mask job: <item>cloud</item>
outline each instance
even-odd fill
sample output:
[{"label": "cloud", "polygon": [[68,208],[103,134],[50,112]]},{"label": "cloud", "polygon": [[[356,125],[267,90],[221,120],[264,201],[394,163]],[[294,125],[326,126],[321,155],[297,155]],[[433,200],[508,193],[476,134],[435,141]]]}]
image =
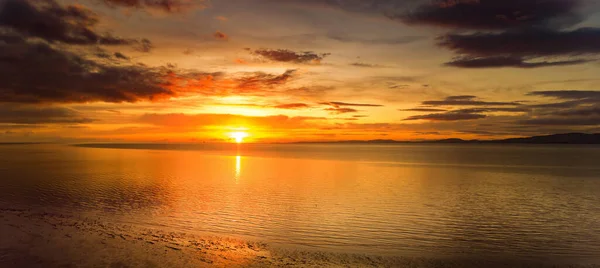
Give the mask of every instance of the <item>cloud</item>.
[{"label": "cloud", "polygon": [[350,65],[355,67],[370,68],[383,68],[384,66],[376,64],[372,64],[362,63],[356,62],[358,63],[351,63]]},{"label": "cloud", "polygon": [[406,36],[387,38],[368,38],[354,37],[343,34],[339,34],[329,33],[327,37],[334,40],[342,42],[355,43],[369,44],[376,45],[396,45],[407,44],[419,41],[427,38],[423,36]]},{"label": "cloud", "polygon": [[569,110],[557,112],[556,115],[563,116],[600,116],[600,106],[595,106],[597,107],[589,107],[578,109]]},{"label": "cloud", "polygon": [[145,114],[138,119],[139,122],[159,126],[174,128],[194,128],[210,126],[249,126],[265,128],[284,128],[288,129],[299,128],[310,126],[317,121],[324,120],[324,118],[314,117],[290,117],[283,115],[259,117],[260,116],[250,116],[227,114]]},{"label": "cloud", "polygon": [[288,104],[282,104],[274,106],[274,108],[283,109],[298,109],[311,107],[307,104],[303,103],[290,103]]},{"label": "cloud", "polygon": [[297,72],[298,71],[294,69],[290,69],[279,75],[270,74],[262,72],[258,72],[249,74],[237,79],[238,84],[238,88],[256,88],[258,89],[262,87],[269,86],[280,85],[284,84],[293,79]]},{"label": "cloud", "polygon": [[336,90],[337,89],[333,87],[323,86],[304,86],[300,87],[290,88],[284,91],[283,94],[292,95],[300,97],[308,97],[312,98],[317,97],[322,97],[328,93],[329,92]]},{"label": "cloud", "polygon": [[443,27],[455,30],[473,30],[477,32],[445,34],[439,38],[438,45],[457,53],[457,58],[444,64],[447,66],[465,68],[537,68],[583,64],[595,60],[589,57],[600,54],[600,28],[571,28],[585,18],[577,12],[585,1],[572,0],[441,0],[421,5],[411,12],[390,16],[411,25],[430,25]]},{"label": "cloud", "polygon": [[465,58],[458,58],[444,64],[447,66],[465,68],[499,68],[503,67],[524,68],[533,68],[557,66],[562,66],[582,64],[590,62],[592,60],[581,60],[583,59],[575,60],[554,61],[526,62],[523,58],[515,57],[487,57],[471,58],[467,57]]},{"label": "cloud", "polygon": [[560,90],[556,91],[534,91],[527,94],[527,95],[532,96],[552,97],[553,98],[572,100],[580,100],[585,99],[596,100],[600,100],[600,91],[584,90]]},{"label": "cloud", "polygon": [[476,113],[497,112],[527,112],[531,110],[529,107],[523,106],[519,106],[521,107],[492,107],[478,108],[474,108],[462,109],[452,110],[452,112],[467,113]]},{"label": "cloud", "polygon": [[358,112],[360,111],[352,108],[339,108],[334,107],[330,108],[327,108],[323,110],[328,111],[332,113],[333,114],[337,114],[354,113]]},{"label": "cloud", "polygon": [[428,2],[407,13],[389,15],[390,18],[397,19],[410,25],[430,25],[451,28],[485,30],[496,30],[538,26],[548,26],[556,24],[563,24],[570,25],[580,21],[579,17],[575,12],[581,1],[575,0],[546,0],[542,1],[536,0],[440,0]]},{"label": "cloud", "polygon": [[533,68],[582,64],[595,60],[589,57],[600,54],[600,28],[585,28],[562,30],[558,28],[542,27],[528,27],[495,32],[479,32],[468,34],[448,34],[438,38],[438,45],[454,52],[458,55],[456,59],[445,64],[449,66],[471,68],[513,67],[520,68]]},{"label": "cloud", "polygon": [[358,103],[351,103],[334,101],[330,102],[322,102],[318,104],[332,106],[329,108],[327,108],[323,110],[328,111],[333,114],[338,114],[353,113],[360,112],[359,110],[352,108],[347,108],[350,107],[383,107],[383,105],[376,104]]},{"label": "cloud", "polygon": [[226,96],[235,95],[267,97],[279,95],[289,97],[289,95],[310,97],[325,93],[326,89],[320,87],[302,88],[296,88],[292,87],[294,81],[298,74],[296,69],[290,69],[278,74],[258,72],[224,73],[220,72],[212,73],[207,73],[190,70],[184,70],[172,69],[168,76],[167,88],[181,96],[201,95],[208,96]]},{"label": "cloud", "polygon": [[58,50],[47,44],[23,42],[18,44],[0,44],[0,98],[0,102],[14,102],[33,103],[46,102],[69,103],[79,103],[96,101],[115,102],[134,102],[142,100],[152,100],[174,96],[175,92],[168,88],[167,77],[169,70],[162,68],[152,68],[139,65],[130,65],[126,66],[96,62],[70,52]]},{"label": "cloud", "polygon": [[179,13],[191,10],[197,8],[205,8],[205,0],[99,0],[111,7],[119,7],[141,9],[146,9],[160,11],[166,13]]},{"label": "cloud", "polygon": [[534,91],[527,94],[529,96],[533,96],[563,100],[562,102],[554,103],[547,103],[528,105],[536,111],[531,118],[520,120],[517,123],[525,125],[550,126],[593,126],[600,125],[600,91],[584,90],[559,90],[555,91]]},{"label": "cloud", "polygon": [[326,105],[330,105],[336,107],[350,106],[351,107],[383,107],[383,105],[375,104],[356,103],[352,103],[342,102],[332,101],[334,102],[323,102],[319,104]]},{"label": "cloud", "polygon": [[30,105],[9,105],[5,104],[0,106],[0,123],[5,124],[25,124],[29,125],[34,124],[73,124],[90,123],[96,120],[84,117],[78,112],[72,109],[60,107],[46,106],[39,107]]},{"label": "cloud", "polygon": [[448,111],[444,109],[430,108],[413,108],[411,109],[400,109],[400,111],[405,111],[422,112],[443,112]]},{"label": "cloud", "polygon": [[[476,96],[468,95],[459,95],[455,96],[449,96],[442,100],[434,101],[423,101],[422,104],[431,107],[419,107],[411,109],[401,110],[401,111],[424,112],[434,112],[434,113],[422,115],[416,115],[408,117],[404,120],[408,121],[417,120],[440,121],[456,121],[482,119],[487,117],[487,113],[507,113],[511,114],[516,113],[524,113],[531,112],[532,108],[517,102],[491,102],[479,100]],[[462,108],[452,110],[436,108],[438,106],[445,107],[449,106],[460,107]]]},{"label": "cloud", "polygon": [[129,57],[128,57],[123,54],[119,52],[115,52],[114,55],[116,58],[125,60],[129,60]]},{"label": "cloud", "polygon": [[146,53],[151,51],[154,47],[151,41],[147,39],[142,39],[134,42],[134,47],[137,51],[144,52]]},{"label": "cloud", "polygon": [[324,58],[330,55],[329,53],[325,53],[319,54],[312,52],[308,51],[300,52],[295,52],[290,50],[284,49],[258,49],[253,52],[254,55],[258,55],[272,61],[292,63],[305,64],[317,64],[321,62]]},{"label": "cloud", "polygon": [[520,105],[520,103],[514,102],[490,102],[477,100],[477,96],[463,95],[461,96],[450,96],[443,100],[431,101],[426,101],[422,102],[422,105],[435,106],[507,106]]},{"label": "cloud", "polygon": [[404,121],[418,120],[441,121],[451,121],[472,120],[486,118],[487,116],[483,114],[466,112],[460,111],[452,111],[444,113],[436,113],[432,114],[420,115],[411,116],[403,120],[406,120]]},{"label": "cloud", "polygon": [[73,5],[62,7],[53,0],[38,1],[20,0],[6,0],[2,6],[0,12],[0,26],[9,28],[27,37],[37,37],[45,40],[49,42],[58,42],[76,45],[119,45],[134,44],[137,40],[119,38],[108,34],[100,34],[94,30],[94,26],[98,23],[98,19],[95,13],[82,7]]},{"label": "cloud", "polygon": [[216,31],[213,35],[213,36],[215,39],[225,41],[229,39],[228,35],[225,34],[225,33],[218,31]]},{"label": "cloud", "polygon": [[515,31],[509,31],[497,33],[479,33],[463,35],[457,34],[451,34],[444,36],[439,39],[439,45],[460,54],[478,57],[504,56],[523,57],[566,56],[573,56],[595,54],[600,53],[600,28],[582,28],[571,31],[561,31],[535,28],[531,29]]}]

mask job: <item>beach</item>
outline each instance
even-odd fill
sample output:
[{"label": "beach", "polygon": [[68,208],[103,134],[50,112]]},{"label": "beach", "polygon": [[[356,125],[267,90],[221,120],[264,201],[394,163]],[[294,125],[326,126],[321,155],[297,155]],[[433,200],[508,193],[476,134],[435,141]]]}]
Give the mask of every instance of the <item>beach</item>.
[{"label": "beach", "polygon": [[535,261],[510,261],[477,259],[461,260],[399,257],[335,253],[323,251],[302,251],[271,247],[261,242],[169,231],[122,224],[104,222],[93,218],[76,218],[62,214],[36,213],[26,210],[2,209],[0,215],[0,232],[2,236],[0,243],[0,267],[7,267],[416,267],[586,267],[591,268],[600,266],[592,264],[560,264]]}]

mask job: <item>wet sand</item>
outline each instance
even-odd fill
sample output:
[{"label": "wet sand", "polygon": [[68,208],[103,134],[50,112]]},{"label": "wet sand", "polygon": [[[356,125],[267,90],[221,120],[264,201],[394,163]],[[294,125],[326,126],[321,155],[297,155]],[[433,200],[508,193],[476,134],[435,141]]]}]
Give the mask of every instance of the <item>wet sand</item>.
[{"label": "wet sand", "polygon": [[24,210],[0,209],[0,267],[600,267],[592,264],[562,265],[534,262],[508,262],[484,260],[461,260],[410,258],[293,250],[270,247],[264,243],[167,231],[122,224],[102,222],[96,219],[67,216],[60,214],[36,213]]}]

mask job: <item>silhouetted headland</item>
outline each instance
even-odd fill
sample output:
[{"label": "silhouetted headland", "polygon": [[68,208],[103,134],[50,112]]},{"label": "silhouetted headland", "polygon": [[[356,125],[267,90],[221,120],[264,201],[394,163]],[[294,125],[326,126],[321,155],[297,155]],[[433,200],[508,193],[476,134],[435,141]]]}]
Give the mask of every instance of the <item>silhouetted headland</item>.
[{"label": "silhouetted headland", "polygon": [[370,140],[357,140],[335,141],[313,142],[297,142],[300,143],[330,143],[337,144],[341,143],[378,144],[416,143],[427,143],[450,144],[600,144],[600,133],[589,134],[583,133],[566,133],[564,134],[557,134],[541,136],[535,136],[520,138],[515,138],[492,140],[465,140],[457,138],[453,138],[437,140],[409,141],[385,140],[386,139]]}]

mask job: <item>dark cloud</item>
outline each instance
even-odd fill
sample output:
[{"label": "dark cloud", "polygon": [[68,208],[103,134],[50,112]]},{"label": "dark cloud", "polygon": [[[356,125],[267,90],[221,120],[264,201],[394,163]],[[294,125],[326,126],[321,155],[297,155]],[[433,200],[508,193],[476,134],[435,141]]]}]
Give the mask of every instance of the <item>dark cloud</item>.
[{"label": "dark cloud", "polygon": [[405,111],[422,112],[443,112],[448,111],[444,109],[430,108],[414,108],[412,109],[400,109],[400,111]]},{"label": "dark cloud", "polygon": [[359,112],[358,110],[351,108],[339,108],[334,107],[330,108],[327,108],[323,110],[328,111],[334,114],[338,114],[353,113]]},{"label": "dark cloud", "polygon": [[563,116],[600,116],[600,106],[595,106],[597,107],[589,107],[577,109],[562,111],[556,113],[556,115]]},{"label": "dark cloud", "polygon": [[595,59],[589,57],[600,54],[600,28],[582,28],[574,30],[561,30],[545,28],[529,28],[525,29],[513,30],[501,32],[465,34],[449,34],[439,38],[438,45],[453,51],[460,56],[456,59],[445,64],[449,66],[473,68],[507,67],[526,68],[533,68],[570,65],[587,63]]},{"label": "dark cloud", "polygon": [[528,105],[529,107],[534,108],[550,109],[559,108],[573,108],[578,106],[583,103],[582,102],[582,101],[577,100],[575,101],[568,101],[553,103],[534,104]]},{"label": "dark cloud", "polygon": [[135,41],[134,44],[134,48],[138,51],[147,53],[151,51],[154,47],[151,41],[147,39],[140,39],[142,40]]},{"label": "dark cloud", "polygon": [[422,5],[408,14],[399,14],[392,17],[409,24],[435,25],[455,29],[468,29],[481,31],[467,34],[448,34],[439,38],[438,45],[456,53],[457,57],[444,65],[463,68],[535,68],[583,64],[595,60],[589,57],[600,54],[600,28],[583,28],[575,29],[569,28],[584,19],[576,13],[584,1],[572,0],[441,0]]},{"label": "dark cloud", "polygon": [[218,31],[216,31],[213,35],[214,38],[220,40],[225,41],[229,39],[228,35],[222,32]]},{"label": "dark cloud", "polygon": [[501,56],[524,57],[565,56],[574,56],[600,53],[600,28],[583,28],[571,31],[560,31],[548,29],[541,29],[537,28],[533,29],[514,31],[509,31],[498,33],[479,33],[463,35],[457,34],[450,34],[440,38],[439,45],[449,49],[459,54],[477,57],[488,57]]},{"label": "dark cloud", "polygon": [[433,106],[509,106],[520,105],[520,103],[514,102],[490,102],[477,100],[477,96],[450,96],[443,100],[435,101],[426,101],[422,102],[422,105]]},{"label": "dark cloud", "polygon": [[527,95],[563,100],[562,102],[554,103],[534,104],[529,106],[535,109],[535,117],[518,121],[518,123],[526,125],[555,126],[591,126],[600,125],[600,91],[582,90],[560,90],[558,91],[536,91],[528,93]]},{"label": "dark cloud", "polygon": [[253,52],[253,54],[263,57],[272,61],[284,62],[293,63],[299,63],[304,64],[319,63],[326,57],[331,54],[327,53],[318,54],[313,52],[308,51],[302,52],[295,52],[290,50],[284,49],[258,49]]},{"label": "dark cloud", "polygon": [[562,66],[582,64],[590,62],[592,60],[581,60],[583,59],[575,60],[553,61],[529,62],[525,61],[523,58],[515,57],[488,57],[470,58],[458,58],[444,64],[447,66],[466,68],[500,68],[504,67],[521,68],[535,68],[557,66]]},{"label": "dark cloud", "polygon": [[95,120],[83,117],[78,111],[68,108],[47,106],[39,107],[28,105],[20,106],[22,105],[9,105],[5,104],[0,106],[0,123],[7,124],[76,124],[93,122]]},{"label": "dark cloud", "polygon": [[284,84],[291,80],[296,74],[297,70],[293,69],[288,69],[282,75],[277,75],[260,72],[253,73],[249,75],[245,75],[244,77],[237,79],[239,89],[240,88],[254,88],[267,86],[280,85]]},{"label": "dark cloud", "polygon": [[584,90],[560,90],[558,91],[534,91],[527,94],[527,95],[534,96],[550,97],[554,98],[563,99],[574,100],[589,99],[600,100],[600,91]]},{"label": "dark cloud", "polygon": [[[426,114],[419,114],[405,118],[406,121],[424,120],[423,124],[417,124],[424,126],[447,127],[452,130],[462,132],[475,130],[506,135],[521,134],[537,134],[545,132],[552,133],[575,131],[584,131],[600,126],[600,91],[588,90],[560,90],[556,91],[534,91],[527,94],[528,96],[546,98],[538,101],[525,101],[515,102],[498,100],[493,102],[481,100],[471,95],[463,95],[451,96],[439,101],[425,101],[422,105],[430,105],[407,110],[415,112],[427,112],[431,109],[437,109],[441,107],[447,111],[434,112]],[[474,121],[478,124],[469,126],[464,123],[457,125],[451,121],[485,119],[486,120]],[[471,132],[480,135],[484,133]]]},{"label": "dark cloud", "polygon": [[494,107],[478,108],[460,109],[454,110],[451,112],[466,113],[476,113],[497,112],[527,112],[531,110],[530,108],[526,107],[522,106],[524,107]]},{"label": "dark cloud", "polygon": [[274,108],[283,109],[295,109],[308,108],[309,106],[308,104],[302,103],[291,103],[287,104],[282,104],[274,106]]},{"label": "dark cloud", "polygon": [[204,0],[99,0],[112,7],[120,7],[140,9],[147,9],[160,11],[168,13],[178,13],[190,10],[196,8],[202,8],[206,5]]},{"label": "dark cloud", "polygon": [[391,15],[390,18],[399,19],[408,24],[432,25],[451,28],[472,29],[482,30],[487,29],[494,30],[538,26],[545,26],[559,24],[572,24],[580,21],[575,11],[580,4],[579,0],[534,0],[438,0],[429,2],[408,13]]},{"label": "dark cloud", "polygon": [[332,101],[334,102],[324,102],[319,104],[326,105],[330,105],[336,107],[342,107],[346,106],[355,107],[383,107],[383,105],[375,104],[356,103],[351,103]]},{"label": "dark cloud", "polygon": [[0,26],[9,28],[26,36],[40,38],[50,42],[59,42],[76,45],[122,45],[135,43],[135,40],[128,39],[124,39],[106,34],[101,34],[95,31],[94,26],[99,22],[96,14],[89,10],[78,6],[61,6],[53,0],[36,1],[20,0],[6,0],[0,8]]},{"label": "dark cloud", "polygon": [[472,120],[486,118],[487,116],[483,114],[476,113],[472,113],[467,111],[452,111],[444,113],[436,113],[432,114],[420,115],[411,116],[403,120],[409,121],[416,120],[442,121],[451,121]]},{"label": "dark cloud", "polygon": [[95,56],[102,59],[109,59],[113,56],[111,55],[105,51],[103,50],[101,50],[93,54]]},{"label": "dark cloud", "polygon": [[167,77],[169,70],[162,68],[151,68],[140,65],[123,66],[96,62],[66,51],[60,51],[47,44],[23,42],[19,44],[0,44],[0,102],[23,102],[27,103],[48,102],[89,102],[94,101],[117,102],[133,102],[141,100],[151,100],[163,97],[175,96],[175,92],[169,89]]},{"label": "dark cloud", "polygon": [[526,94],[530,96],[535,96],[558,99],[563,101],[559,102],[551,103],[534,104],[528,105],[533,108],[540,109],[543,111],[547,110],[547,113],[551,113],[556,112],[555,109],[574,109],[582,106],[583,105],[600,105],[600,91],[581,90],[561,90],[557,91],[536,91]]},{"label": "dark cloud", "polygon": [[121,53],[120,52],[116,52],[115,54],[114,52],[114,56],[119,59],[128,60],[129,60],[129,57],[128,57]]},{"label": "dark cloud", "polygon": [[500,112],[513,113],[518,113],[529,112],[531,109],[516,102],[490,102],[478,100],[477,96],[467,95],[459,95],[455,96],[451,96],[439,101],[426,101],[422,102],[423,105],[434,106],[451,106],[466,107],[473,106],[476,108],[465,108],[449,110],[429,107],[419,107],[401,111],[426,112],[436,112],[436,113],[421,115],[416,115],[403,119],[408,121],[415,120],[442,121],[451,121],[472,120],[486,118],[488,113],[496,113]]}]

